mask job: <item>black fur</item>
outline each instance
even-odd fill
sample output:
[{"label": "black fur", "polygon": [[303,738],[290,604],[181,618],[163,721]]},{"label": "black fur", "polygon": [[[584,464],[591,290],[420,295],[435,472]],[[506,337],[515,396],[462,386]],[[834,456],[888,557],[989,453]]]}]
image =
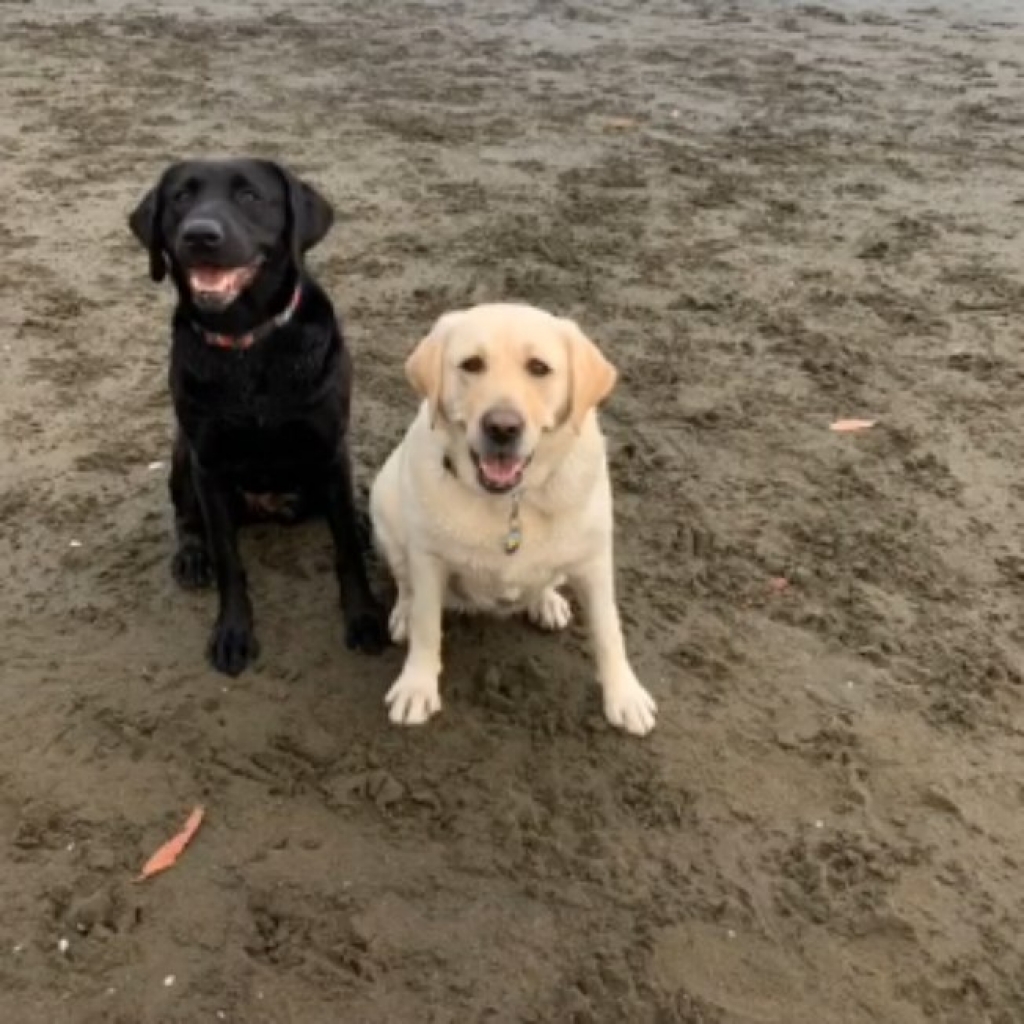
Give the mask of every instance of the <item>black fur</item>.
[{"label": "black fur", "polygon": [[[237,528],[255,508],[248,495],[288,495],[286,519],[312,513],[326,516],[335,542],[337,573],[349,647],[376,653],[387,643],[382,613],[368,586],[347,446],[352,366],[330,299],[304,269],[303,254],[325,236],[334,218],[329,204],[310,187],[276,164],[260,160],[190,161],[170,166],[130,216],[130,228],[149,253],[151,277],[159,283],[169,271],[179,293],[173,320],[169,381],[177,423],[170,487],[176,517],[177,549],[172,566],[181,585],[194,588],[217,582],[221,605],[208,652],[216,669],[234,676],[257,654],[251,605],[237,543]],[[254,265],[260,265],[249,285],[226,304],[193,293],[188,270],[197,267],[231,268]],[[244,336],[256,331],[257,341],[244,351],[211,346],[211,335]],[[198,224],[214,225],[221,238],[198,245],[187,234]],[[302,297],[291,319],[279,326],[273,320],[286,310],[298,284]]]}]

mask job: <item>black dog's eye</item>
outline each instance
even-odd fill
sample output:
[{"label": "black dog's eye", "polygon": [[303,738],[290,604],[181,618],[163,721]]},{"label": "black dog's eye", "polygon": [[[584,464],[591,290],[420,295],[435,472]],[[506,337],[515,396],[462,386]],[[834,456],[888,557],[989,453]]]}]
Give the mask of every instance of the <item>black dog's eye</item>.
[{"label": "black dog's eye", "polygon": [[192,196],[192,190],[190,186],[183,186],[172,193],[171,200],[173,204],[180,204],[188,201]]},{"label": "black dog's eye", "polygon": [[532,358],[526,364],[527,371],[534,377],[544,377],[551,373],[551,367],[540,359]]},{"label": "black dog's eye", "polygon": [[259,194],[253,189],[247,186],[242,186],[236,190],[236,197],[239,202],[244,203],[252,203],[259,202],[261,198]]},{"label": "black dog's eye", "polygon": [[478,356],[473,356],[464,360],[459,364],[459,368],[466,373],[475,374],[481,373],[485,368],[485,364],[482,358]]}]

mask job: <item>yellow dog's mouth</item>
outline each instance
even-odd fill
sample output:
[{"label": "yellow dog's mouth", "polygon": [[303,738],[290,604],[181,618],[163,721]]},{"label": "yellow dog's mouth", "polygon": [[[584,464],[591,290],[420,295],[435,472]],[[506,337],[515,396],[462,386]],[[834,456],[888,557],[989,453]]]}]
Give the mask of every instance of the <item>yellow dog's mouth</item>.
[{"label": "yellow dog's mouth", "polygon": [[258,260],[245,266],[232,268],[205,266],[190,267],[187,273],[189,285],[194,297],[199,304],[224,308],[236,299],[241,292],[254,280],[261,266]]},{"label": "yellow dog's mouth", "polygon": [[471,449],[471,457],[477,472],[478,480],[483,488],[492,493],[506,493],[520,486],[526,469],[530,461],[530,457],[525,457],[502,454],[498,455],[481,455]]}]

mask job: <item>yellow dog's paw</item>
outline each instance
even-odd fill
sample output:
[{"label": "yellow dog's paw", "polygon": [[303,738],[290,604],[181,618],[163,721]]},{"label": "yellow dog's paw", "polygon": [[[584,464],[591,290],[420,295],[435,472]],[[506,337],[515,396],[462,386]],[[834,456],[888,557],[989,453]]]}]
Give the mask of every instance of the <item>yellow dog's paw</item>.
[{"label": "yellow dog's paw", "polygon": [[528,617],[534,624],[543,629],[551,631],[561,630],[567,627],[572,617],[570,602],[553,587],[549,587],[543,591],[537,599],[529,605],[527,612]]},{"label": "yellow dog's paw", "polygon": [[435,714],[441,710],[441,701],[436,677],[405,669],[385,696],[385,702],[389,709],[389,720],[395,724],[408,726],[424,724]]},{"label": "yellow dog's paw", "polygon": [[653,698],[639,682],[633,678],[605,689],[604,702],[605,715],[610,724],[635,736],[645,736],[654,729],[656,722],[657,707]]}]

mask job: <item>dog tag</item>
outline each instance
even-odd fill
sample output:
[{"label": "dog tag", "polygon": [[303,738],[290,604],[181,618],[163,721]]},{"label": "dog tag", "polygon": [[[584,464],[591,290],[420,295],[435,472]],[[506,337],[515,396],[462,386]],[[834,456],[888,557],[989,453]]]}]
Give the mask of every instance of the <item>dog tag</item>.
[{"label": "dog tag", "polygon": [[504,549],[506,553],[510,555],[515,553],[519,550],[522,540],[522,535],[520,526],[516,523],[511,525],[504,539]]},{"label": "dog tag", "polygon": [[514,497],[512,509],[510,516],[508,530],[504,539],[504,549],[506,554],[511,555],[516,553],[520,548],[522,541],[522,534],[519,510],[521,496],[517,493]]}]

